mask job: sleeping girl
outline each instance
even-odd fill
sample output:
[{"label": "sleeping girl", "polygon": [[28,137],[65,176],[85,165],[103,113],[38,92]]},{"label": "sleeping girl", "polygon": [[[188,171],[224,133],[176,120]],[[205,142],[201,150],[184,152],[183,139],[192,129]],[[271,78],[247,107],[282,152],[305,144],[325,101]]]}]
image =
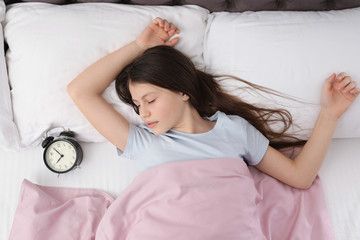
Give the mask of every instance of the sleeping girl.
[{"label": "sleeping girl", "polygon": [[[317,175],[330,144],[339,119],[359,95],[360,91],[350,76],[343,72],[329,76],[325,81],[321,96],[321,109],[311,136],[306,142],[286,133],[292,123],[291,115],[286,110],[264,108],[249,104],[239,98],[228,93],[219,85],[218,79],[225,76],[215,76],[196,69],[190,59],[174,48],[180,39],[177,35],[181,32],[175,25],[164,19],[155,18],[144,30],[137,39],[97,61],[86,69],[68,85],[68,91],[74,102],[94,127],[106,138],[122,152],[123,156],[137,161],[144,169],[153,167],[166,162],[218,158],[235,158],[244,159],[246,163],[290,186],[303,189],[309,188]],[[115,78],[116,80],[116,90],[120,99],[133,107],[143,120],[143,124],[137,125],[130,123],[107,102],[102,97],[102,93]],[[303,145],[298,155],[293,160],[278,151],[283,147]],[[235,78],[260,91],[275,94],[278,92]],[[283,131],[275,131],[270,127],[275,121],[283,124]]]}]

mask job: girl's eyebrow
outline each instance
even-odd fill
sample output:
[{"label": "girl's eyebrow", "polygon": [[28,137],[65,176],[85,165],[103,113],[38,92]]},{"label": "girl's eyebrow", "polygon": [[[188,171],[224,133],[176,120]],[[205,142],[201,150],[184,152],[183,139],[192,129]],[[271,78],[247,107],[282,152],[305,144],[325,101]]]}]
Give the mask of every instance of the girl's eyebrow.
[{"label": "girl's eyebrow", "polygon": [[[153,94],[157,93],[155,92],[149,92],[145,94],[140,98],[143,99],[147,96]],[[139,102],[137,100],[133,98],[134,103],[135,102]]]}]

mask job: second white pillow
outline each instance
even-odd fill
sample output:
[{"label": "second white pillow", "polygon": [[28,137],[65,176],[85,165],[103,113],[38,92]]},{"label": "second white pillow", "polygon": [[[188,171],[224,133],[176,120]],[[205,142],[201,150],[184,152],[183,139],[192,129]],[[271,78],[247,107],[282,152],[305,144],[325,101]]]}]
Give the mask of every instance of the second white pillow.
[{"label": "second white pillow", "polygon": [[[345,72],[352,76],[359,84],[360,76],[359,60],[360,52],[359,44],[360,40],[360,8],[339,11],[317,12],[273,12],[269,11],[236,13],[214,13],[210,14],[205,42],[204,55],[204,61],[208,71],[217,74],[232,74],[256,84],[271,88],[298,98],[308,104],[302,104],[292,101],[279,98],[268,99],[268,94],[264,98],[258,95],[253,95],[238,91],[233,91],[251,102],[272,108],[284,107],[292,113],[295,121],[302,129],[295,128],[291,130],[306,138],[310,135],[320,108],[320,101],[322,89],[325,79],[333,73]],[[360,137],[360,102],[358,98],[347,112],[341,118],[334,138],[343,138]],[[227,81],[223,84],[228,87],[239,85],[231,81]]]}]

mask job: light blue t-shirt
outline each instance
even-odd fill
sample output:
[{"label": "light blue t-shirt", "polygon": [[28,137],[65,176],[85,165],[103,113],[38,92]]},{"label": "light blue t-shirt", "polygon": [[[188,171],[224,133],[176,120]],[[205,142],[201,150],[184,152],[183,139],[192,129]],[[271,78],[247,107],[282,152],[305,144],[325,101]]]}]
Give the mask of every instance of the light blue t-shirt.
[{"label": "light blue t-shirt", "polygon": [[215,126],[208,132],[197,134],[190,134],[172,130],[160,135],[156,135],[144,124],[136,125],[130,124],[129,136],[124,153],[119,150],[118,153],[127,158],[135,160],[139,165],[145,169],[150,168],[165,163],[174,161],[195,160],[217,158],[242,158],[250,165],[257,165],[263,157],[269,145],[269,140],[253,126],[244,119],[235,115],[228,115],[219,111],[212,116],[206,119],[216,122]]}]

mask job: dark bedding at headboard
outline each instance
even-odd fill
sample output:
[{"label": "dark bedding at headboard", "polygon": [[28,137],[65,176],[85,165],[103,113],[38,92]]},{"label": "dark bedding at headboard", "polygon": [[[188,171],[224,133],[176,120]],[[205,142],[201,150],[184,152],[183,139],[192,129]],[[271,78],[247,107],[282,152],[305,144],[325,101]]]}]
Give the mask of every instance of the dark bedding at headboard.
[{"label": "dark bedding at headboard", "polygon": [[317,11],[338,10],[357,7],[360,7],[360,0],[208,0],[136,0],[45,0],[41,1],[27,0],[4,0],[7,5],[20,2],[43,2],[62,5],[67,4],[90,2],[103,2],[127,4],[140,5],[184,5],[189,4],[198,5],[214,12],[224,11],[233,12],[273,10],[286,11]]}]

